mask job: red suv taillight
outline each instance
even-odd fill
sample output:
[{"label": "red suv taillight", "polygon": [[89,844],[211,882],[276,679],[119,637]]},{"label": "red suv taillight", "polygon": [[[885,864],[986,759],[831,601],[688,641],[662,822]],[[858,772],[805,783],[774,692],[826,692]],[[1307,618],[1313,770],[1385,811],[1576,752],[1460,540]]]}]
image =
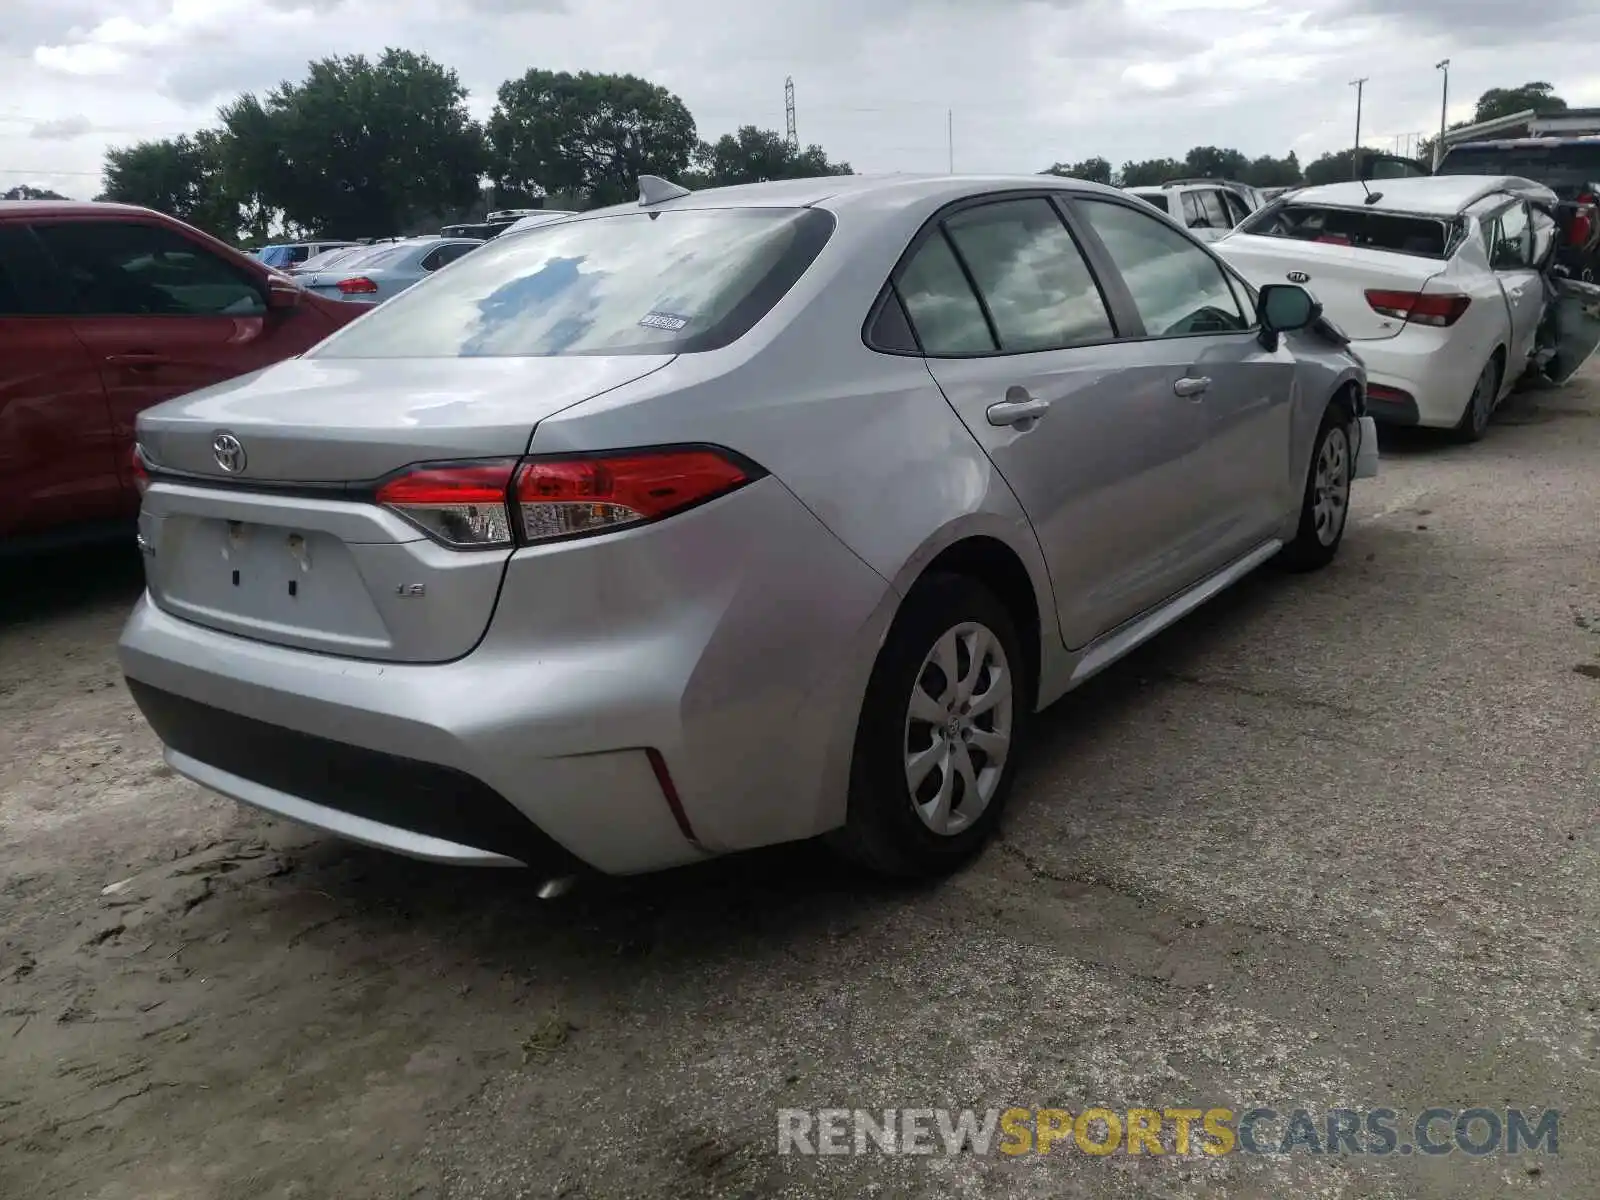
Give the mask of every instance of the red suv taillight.
[{"label": "red suv taillight", "polygon": [[459,550],[534,544],[601,533],[666,517],[741,487],[760,474],[759,470],[727,453],[713,448],[694,447],[455,464],[422,464],[384,482],[374,495],[377,502],[404,517],[440,544]]},{"label": "red suv taillight", "polygon": [[1374,289],[1364,292],[1369,305],[1374,311],[1409,323],[1440,327],[1449,327],[1456,323],[1467,310],[1471,302],[1470,297],[1457,293],[1441,293],[1433,294]]},{"label": "red suv taillight", "polygon": [[148,490],[150,479],[140,446],[136,442],[132,449],[130,460],[130,474],[137,491],[142,495]]},{"label": "red suv taillight", "polygon": [[344,295],[351,295],[374,294],[378,292],[378,287],[373,281],[365,277],[355,277],[338,280],[335,285],[338,291]]}]

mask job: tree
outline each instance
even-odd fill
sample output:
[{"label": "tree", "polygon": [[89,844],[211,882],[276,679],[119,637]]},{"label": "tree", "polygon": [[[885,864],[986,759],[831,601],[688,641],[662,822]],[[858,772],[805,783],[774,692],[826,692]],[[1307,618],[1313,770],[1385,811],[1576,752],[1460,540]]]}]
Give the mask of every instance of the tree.
[{"label": "tree", "polygon": [[644,173],[673,178],[686,172],[699,145],[694,120],[680,98],[665,89],[633,75],[554,72],[535,69],[500,86],[497,104],[487,125],[496,188],[527,193],[566,191],[581,193],[593,204],[618,203],[637,194],[637,178]]},{"label": "tree", "polygon": [[1183,166],[1184,175],[1189,177],[1240,180],[1250,165],[1248,157],[1235,149],[1224,149],[1213,146],[1199,146],[1190,149],[1186,156]]},{"label": "tree", "polygon": [[26,184],[19,184],[0,194],[0,200],[66,200],[70,198],[51,190],[36,187]]},{"label": "tree", "polygon": [[1058,162],[1040,173],[1090,181],[1109,185],[1112,181],[1113,171],[1112,164],[1105,158],[1096,156],[1071,164]]},{"label": "tree", "polygon": [[1567,101],[1555,94],[1553,85],[1543,81],[1533,81],[1514,88],[1494,88],[1486,91],[1478,98],[1473,123],[1484,122],[1530,110],[1540,114],[1568,109]]},{"label": "tree", "polygon": [[700,142],[694,156],[694,178],[702,186],[721,186],[779,179],[790,179],[852,174],[849,164],[831,162],[821,147],[814,144],[798,151],[778,132],[746,125],[733,134],[724,134],[715,144]]},{"label": "tree", "polygon": [[104,199],[158,209],[226,240],[238,236],[241,219],[241,203],[228,187],[225,179],[223,138],[216,131],[206,130],[196,133],[108,149],[103,173]]},{"label": "tree", "polygon": [[[1325,153],[1305,167],[1304,181],[1308,186],[1351,181],[1357,178],[1355,149],[1345,149],[1334,153]],[[1381,153],[1364,147],[1361,152],[1362,156]]]},{"label": "tree", "polygon": [[1125,162],[1119,172],[1117,181],[1120,186],[1125,187],[1158,185],[1174,179],[1182,178],[1186,173],[1185,163],[1173,159],[1165,158],[1148,160],[1141,162]]},{"label": "tree", "polygon": [[1260,188],[1298,185],[1302,180],[1302,171],[1296,154],[1292,149],[1284,159],[1277,159],[1267,154],[1252,160],[1238,181]]},{"label": "tree", "polygon": [[422,55],[390,47],[374,63],[362,55],[328,58],[311,63],[304,82],[282,84],[261,99],[248,94],[222,109],[221,116],[230,141],[225,162],[239,192],[254,198],[262,208],[279,210],[292,225],[337,236],[381,236],[399,233],[412,211],[470,205],[477,200],[486,157],[482,131],[466,110],[466,91],[455,72]]}]

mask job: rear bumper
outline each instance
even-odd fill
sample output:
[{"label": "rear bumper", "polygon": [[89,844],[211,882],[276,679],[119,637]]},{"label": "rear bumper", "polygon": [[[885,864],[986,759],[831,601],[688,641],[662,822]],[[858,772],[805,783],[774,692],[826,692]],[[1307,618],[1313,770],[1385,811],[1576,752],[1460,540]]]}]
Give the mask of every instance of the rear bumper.
[{"label": "rear bumper", "polygon": [[[1380,423],[1448,428],[1457,425],[1492,348],[1481,350],[1451,340],[1451,330],[1410,326],[1391,339],[1357,341],[1351,345],[1367,366],[1368,388],[1367,411]],[[1401,392],[1398,398],[1372,394],[1373,387]]]},{"label": "rear bumper", "polygon": [[[172,767],[213,790],[316,828],[415,857],[463,863],[546,865],[552,849],[603,873],[630,874],[692,862],[709,854],[815,835],[842,821],[849,746],[872,653],[894,607],[891,590],[773,479],[658,525],[513,555],[490,628],[474,652],[453,662],[424,665],[365,661],[261,642],[186,622],[142,598],[126,625],[119,650],[130,689],[164,744]],[[649,752],[665,767],[680,803],[675,813]]]}]

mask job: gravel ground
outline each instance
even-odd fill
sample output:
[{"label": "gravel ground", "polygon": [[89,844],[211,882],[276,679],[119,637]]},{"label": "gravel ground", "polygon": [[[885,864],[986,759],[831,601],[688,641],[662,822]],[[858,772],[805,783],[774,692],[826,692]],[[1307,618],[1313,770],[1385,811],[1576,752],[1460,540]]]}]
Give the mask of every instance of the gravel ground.
[{"label": "gravel ground", "polygon": [[[1600,377],[1517,398],[1481,445],[1456,449],[1429,438],[1386,439],[1384,477],[1361,486],[1342,558],[1323,574],[1251,579],[1048,713],[1000,842],[959,877],[912,892],[863,883],[804,846],[539,902],[526,875],[455,871],[394,859],[271,822],[171,775],[121,684],[112,647],[140,580],[137,560],[109,555],[11,572],[0,615],[0,1197],[216,1198],[837,1196],[1473,1197],[1593,1195],[1600,1144],[1583,1122],[1600,1100],[1596,1037],[1600,765]],[[776,1153],[779,1107],[1231,1106],[1553,1107],[1564,1110],[1559,1156],[945,1156],[803,1157]]]}]

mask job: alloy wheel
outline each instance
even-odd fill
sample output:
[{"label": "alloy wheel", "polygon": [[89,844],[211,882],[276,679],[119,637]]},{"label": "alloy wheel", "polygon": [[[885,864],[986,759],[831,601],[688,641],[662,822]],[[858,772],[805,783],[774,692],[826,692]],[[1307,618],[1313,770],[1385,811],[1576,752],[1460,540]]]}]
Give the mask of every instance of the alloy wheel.
[{"label": "alloy wheel", "polygon": [[912,807],[929,830],[944,837],[957,835],[977,821],[996,794],[1012,744],[1015,680],[1002,642],[987,626],[969,620],[947,630],[928,652],[913,684],[906,717],[903,748],[906,783]]},{"label": "alloy wheel", "polygon": [[1331,546],[1338,539],[1347,517],[1351,471],[1348,436],[1343,428],[1336,425],[1329,429],[1319,451],[1314,474],[1313,518],[1316,535],[1322,546]]}]

